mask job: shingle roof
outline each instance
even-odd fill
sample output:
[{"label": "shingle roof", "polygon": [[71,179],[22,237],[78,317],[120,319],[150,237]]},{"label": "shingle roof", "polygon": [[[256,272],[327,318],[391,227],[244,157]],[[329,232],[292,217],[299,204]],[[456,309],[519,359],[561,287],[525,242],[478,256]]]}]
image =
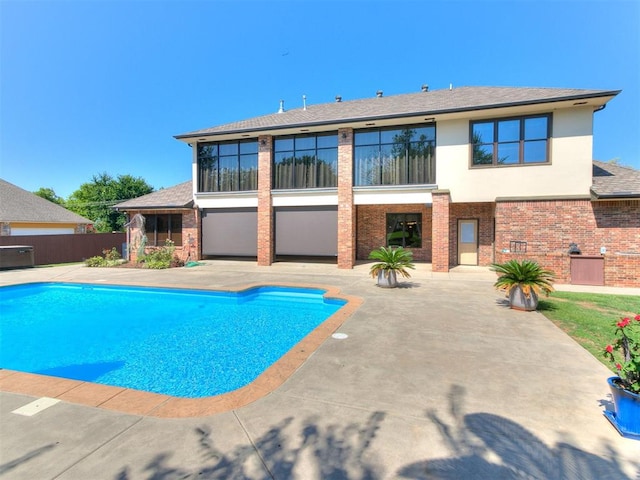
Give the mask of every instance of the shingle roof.
[{"label": "shingle roof", "polygon": [[62,223],[91,224],[94,222],[88,219],[68,210],[63,207],[23,189],[4,180],[0,179],[0,221],[5,222],[26,222],[49,223]]},{"label": "shingle roof", "polygon": [[597,161],[593,161],[593,183],[591,189],[593,195],[597,198],[640,198],[640,170],[622,166],[616,164]]},{"label": "shingle roof", "polygon": [[114,205],[113,208],[121,210],[128,210],[154,208],[191,208],[193,205],[192,181],[186,182],[145,195]]},{"label": "shingle roof", "polygon": [[179,140],[203,135],[254,131],[283,128],[296,126],[344,123],[351,121],[421,115],[430,116],[447,113],[561,101],[615,96],[621,91],[552,88],[507,87],[460,87],[456,88],[415,93],[312,105],[282,112],[266,115],[195,131],[175,136]]}]

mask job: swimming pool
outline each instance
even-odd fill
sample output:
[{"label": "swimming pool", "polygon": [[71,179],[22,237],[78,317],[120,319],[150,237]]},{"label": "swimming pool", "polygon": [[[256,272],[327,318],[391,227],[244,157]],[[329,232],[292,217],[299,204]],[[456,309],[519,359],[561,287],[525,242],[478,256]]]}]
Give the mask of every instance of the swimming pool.
[{"label": "swimming pool", "polygon": [[93,382],[180,397],[199,398],[232,391],[250,383],[325,320],[339,310],[346,302],[340,299],[324,298],[325,290],[287,287],[258,287],[239,292],[231,292],[65,283],[36,283],[0,287],[0,368]]}]

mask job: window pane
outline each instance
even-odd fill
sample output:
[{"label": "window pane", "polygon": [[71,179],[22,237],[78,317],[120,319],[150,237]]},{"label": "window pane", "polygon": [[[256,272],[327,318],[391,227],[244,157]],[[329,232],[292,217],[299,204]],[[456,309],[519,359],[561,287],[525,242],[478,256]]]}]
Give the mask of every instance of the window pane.
[{"label": "window pane", "polygon": [[491,165],[493,162],[493,144],[485,145],[481,145],[473,144],[473,165]]},{"label": "window pane", "polygon": [[356,132],[354,135],[354,141],[355,145],[373,145],[379,143],[379,131],[369,131],[367,132]]},{"label": "window pane", "polygon": [[238,170],[238,156],[232,156],[230,157],[221,157],[219,164],[219,191],[232,191],[237,190]]},{"label": "window pane", "polygon": [[309,137],[296,137],[295,140],[295,148],[297,152],[297,150],[306,149],[315,149],[316,145],[315,144],[315,136],[311,136]]},{"label": "window pane", "polygon": [[233,142],[235,143],[224,143],[219,145],[219,152],[220,156],[229,155],[237,155],[238,153],[238,143]]},{"label": "window pane", "polygon": [[376,144],[375,146],[357,147],[354,148],[355,165],[354,166],[354,184],[363,186],[366,185],[378,185],[380,182],[379,157],[379,148]]},{"label": "window pane", "polygon": [[257,190],[258,155],[256,154],[240,155],[240,169],[239,190]]},{"label": "window pane", "polygon": [[337,148],[338,144],[338,137],[335,133],[330,135],[321,135],[317,137],[317,148],[329,148],[333,147]]},{"label": "window pane", "polygon": [[168,215],[156,215],[156,246],[164,246],[166,239],[168,239]]},{"label": "window pane", "polygon": [[528,118],[524,120],[524,140],[539,139],[546,139],[548,130],[547,125],[547,117],[537,117],[533,118]]},{"label": "window pane", "polygon": [[411,129],[405,129],[403,130],[395,129],[393,130],[381,130],[380,135],[380,143],[384,144],[397,143],[401,143],[405,142],[410,138],[411,134]]},{"label": "window pane", "polygon": [[216,144],[198,144],[198,157],[205,157],[216,156],[218,153],[218,148]]},{"label": "window pane", "polygon": [[175,246],[182,246],[182,214],[174,214],[170,216],[171,224],[170,226],[171,230],[171,234],[170,238],[174,243]]},{"label": "window pane", "polygon": [[473,134],[472,143],[493,143],[494,135],[494,122],[485,122],[481,123],[473,123]]},{"label": "window pane", "polygon": [[405,214],[405,230],[407,234],[405,237],[405,246],[408,247],[421,248],[421,235],[422,225],[421,220],[422,214]]},{"label": "window pane", "polygon": [[416,128],[412,129],[414,133],[412,137],[411,136],[411,141],[416,141],[435,140],[435,126],[431,126],[427,127]]},{"label": "window pane", "polygon": [[283,152],[279,153],[275,153],[274,160],[274,189],[289,189],[294,188],[294,180],[293,176],[294,170],[294,158],[292,154],[287,152]]},{"label": "window pane", "polygon": [[420,248],[421,246],[422,214],[387,214],[387,229],[386,227],[387,236],[386,240],[388,246],[396,246]]},{"label": "window pane", "polygon": [[240,154],[257,154],[258,152],[258,142],[256,141],[251,141],[247,142],[241,142],[240,145]]},{"label": "window pane", "polygon": [[538,141],[530,141],[524,143],[524,163],[542,163],[547,162],[547,140],[540,140]]},{"label": "window pane", "polygon": [[502,121],[498,122],[498,142],[505,142],[518,141],[520,138],[520,120],[512,120]]},{"label": "window pane", "polygon": [[404,147],[400,153],[398,150],[397,145],[390,144],[380,146],[381,176],[381,185],[396,185],[406,183],[406,165],[404,151]]},{"label": "window pane", "polygon": [[337,149],[326,149],[318,150],[317,161],[317,187],[337,187],[337,164],[338,154]]},{"label": "window pane", "polygon": [[294,149],[294,142],[293,138],[277,138],[274,143],[274,148],[276,152],[287,151],[293,151]]},{"label": "window pane", "polygon": [[303,150],[301,151],[296,151],[295,163],[294,188],[311,188],[315,187],[315,150]]},{"label": "window pane", "polygon": [[498,150],[497,161],[498,165],[515,164],[519,162],[519,143],[506,143],[502,144],[498,144]]}]

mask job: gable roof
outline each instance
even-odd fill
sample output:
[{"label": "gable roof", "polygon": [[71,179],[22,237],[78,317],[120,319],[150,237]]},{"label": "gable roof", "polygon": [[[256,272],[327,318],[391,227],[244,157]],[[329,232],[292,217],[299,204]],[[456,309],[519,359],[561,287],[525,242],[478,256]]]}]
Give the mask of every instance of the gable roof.
[{"label": "gable roof", "polygon": [[611,199],[640,198],[640,170],[611,163],[597,161],[593,161],[593,183],[591,189],[592,194],[598,199]]},{"label": "gable roof", "polygon": [[92,224],[93,221],[79,215],[61,206],[14,185],[0,178],[0,221],[5,222],[26,222],[49,223],[61,223]]},{"label": "gable roof", "polygon": [[119,210],[133,210],[137,209],[162,208],[170,209],[175,208],[191,208],[194,204],[193,199],[192,182],[188,181],[183,183],[138,197],[115,205],[112,208]]},{"label": "gable roof", "polygon": [[346,123],[355,121],[378,120],[422,115],[427,116],[450,113],[574,100],[602,99],[598,104],[603,105],[612,97],[618,94],[620,90],[613,91],[557,88],[503,87],[458,87],[453,89],[447,89],[382,97],[318,104],[277,113],[266,115],[195,131],[175,136],[176,139],[183,140],[205,135],[236,133],[303,126]]}]

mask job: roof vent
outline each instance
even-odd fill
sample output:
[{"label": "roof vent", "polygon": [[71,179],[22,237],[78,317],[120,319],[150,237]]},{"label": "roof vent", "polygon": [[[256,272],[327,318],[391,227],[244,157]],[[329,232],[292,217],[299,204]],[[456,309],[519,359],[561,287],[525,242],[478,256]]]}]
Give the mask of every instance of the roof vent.
[{"label": "roof vent", "polygon": [[277,113],[283,113],[285,111],[284,108],[284,100],[280,100],[280,104],[279,109]]},{"label": "roof vent", "polygon": [[429,90],[429,86],[427,84],[423,84],[421,87],[422,92],[428,92]]},{"label": "roof vent", "polygon": [[335,100],[338,103],[342,102],[342,97],[340,95],[336,95]]},{"label": "roof vent", "polygon": [[305,112],[307,108],[306,107],[306,95],[303,94],[302,96],[303,104],[303,110],[305,110]]},{"label": "roof vent", "polygon": [[376,95],[379,99],[380,98],[383,96],[383,92],[382,90],[378,90],[376,93]]}]

